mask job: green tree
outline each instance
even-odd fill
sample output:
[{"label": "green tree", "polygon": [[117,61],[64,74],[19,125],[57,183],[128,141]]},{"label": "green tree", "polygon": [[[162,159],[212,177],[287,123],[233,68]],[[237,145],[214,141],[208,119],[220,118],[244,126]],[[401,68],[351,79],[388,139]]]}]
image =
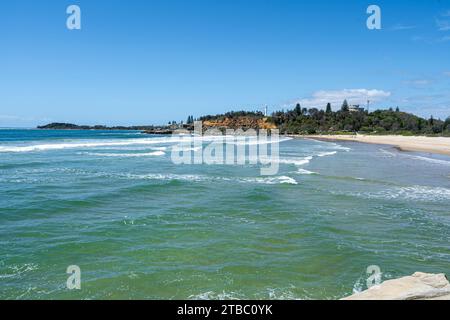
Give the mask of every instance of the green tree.
[{"label": "green tree", "polygon": [[346,99],[345,99],[342,105],[341,110],[341,111],[346,112],[350,111],[349,110],[349,105]]},{"label": "green tree", "polygon": [[331,104],[329,103],[327,103],[326,109],[326,113],[329,114],[332,112]]},{"label": "green tree", "polygon": [[302,109],[300,104],[298,102],[294,110],[295,114],[298,116],[302,115]]}]

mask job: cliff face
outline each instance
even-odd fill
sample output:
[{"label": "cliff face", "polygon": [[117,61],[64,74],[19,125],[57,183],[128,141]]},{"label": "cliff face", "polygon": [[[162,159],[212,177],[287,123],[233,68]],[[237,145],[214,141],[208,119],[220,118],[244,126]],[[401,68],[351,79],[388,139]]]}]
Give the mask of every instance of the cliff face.
[{"label": "cliff face", "polygon": [[243,117],[236,118],[226,118],[222,120],[211,120],[203,122],[203,128],[216,128],[221,129],[225,128],[232,129],[263,129],[267,130],[271,129],[275,129],[277,128],[275,124],[268,122],[267,118]]}]

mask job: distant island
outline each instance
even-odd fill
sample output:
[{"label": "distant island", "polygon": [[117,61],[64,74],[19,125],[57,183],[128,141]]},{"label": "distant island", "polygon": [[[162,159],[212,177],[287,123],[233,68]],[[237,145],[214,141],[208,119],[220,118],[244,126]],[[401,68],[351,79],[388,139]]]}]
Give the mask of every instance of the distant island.
[{"label": "distant island", "polygon": [[53,123],[45,125],[36,127],[39,129],[43,129],[64,130],[135,130],[139,131],[144,130],[149,130],[154,129],[154,126],[114,126],[112,127],[101,125],[90,126],[86,125],[78,125],[67,123]]},{"label": "distant island", "polygon": [[371,112],[360,107],[350,105],[345,99],[339,111],[332,111],[330,103],[322,110],[315,108],[303,108],[298,104],[291,110],[283,111],[277,111],[268,116],[259,111],[234,111],[217,115],[206,115],[194,120],[194,116],[189,116],[186,122],[178,122],[174,121],[162,126],[145,125],[141,126],[118,126],[110,127],[101,125],[89,126],[82,126],[65,123],[54,123],[37,127],[41,129],[76,130],[135,130],[150,134],[171,134],[176,130],[183,129],[192,132],[196,120],[203,122],[203,129],[216,128],[220,130],[231,129],[279,129],[281,134],[292,135],[334,135],[354,133],[385,135],[413,135],[450,136],[450,116],[445,120],[431,118],[425,119],[409,113],[403,112],[397,107],[396,109],[378,110]]}]

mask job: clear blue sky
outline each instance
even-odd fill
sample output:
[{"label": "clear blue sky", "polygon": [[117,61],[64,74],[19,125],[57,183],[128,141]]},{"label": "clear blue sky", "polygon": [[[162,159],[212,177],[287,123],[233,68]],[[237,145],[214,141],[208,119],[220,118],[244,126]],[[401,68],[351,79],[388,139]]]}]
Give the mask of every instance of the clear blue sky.
[{"label": "clear blue sky", "polygon": [[[363,103],[369,95],[375,108],[396,107],[427,117],[431,115],[442,118],[450,116],[450,0],[376,0],[372,1],[352,0],[341,1],[329,0],[302,1],[298,0],[74,0],[4,0],[0,5],[0,126],[30,126],[55,121],[89,124],[125,125],[165,123],[171,120],[185,120],[189,114],[196,116],[219,113],[235,109],[255,109],[267,104],[271,110],[285,108],[299,101],[306,107],[324,107],[324,101],[331,101],[337,109],[343,97],[349,97],[352,103]],[[66,8],[72,4],[80,5],[82,12],[82,30],[69,31],[66,27]],[[366,9],[371,4],[380,5],[382,12],[382,30],[368,31]]]}]

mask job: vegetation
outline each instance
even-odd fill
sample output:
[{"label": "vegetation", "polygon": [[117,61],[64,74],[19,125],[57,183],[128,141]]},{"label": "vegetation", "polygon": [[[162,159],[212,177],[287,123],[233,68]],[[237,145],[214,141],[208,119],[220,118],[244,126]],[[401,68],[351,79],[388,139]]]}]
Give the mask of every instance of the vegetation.
[{"label": "vegetation", "polygon": [[222,121],[226,119],[235,119],[245,117],[251,118],[260,119],[264,118],[264,114],[262,112],[258,111],[231,111],[233,112],[228,112],[224,114],[214,115],[209,115],[203,116],[198,119],[201,121]]},{"label": "vegetation", "polygon": [[118,126],[110,127],[102,125],[89,126],[85,125],[78,125],[67,123],[52,123],[42,126],[38,126],[38,129],[42,129],[65,130],[139,130],[137,131],[144,130],[150,130],[156,128],[153,126],[132,126],[128,127],[124,126]]},{"label": "vegetation", "polygon": [[378,110],[371,113],[367,111],[351,111],[347,102],[345,100],[340,110],[336,112],[332,111],[330,103],[326,106],[325,111],[314,108],[309,109],[303,108],[298,103],[293,110],[285,111],[277,111],[272,114],[271,121],[277,125],[281,133],[290,134],[334,134],[354,132],[358,132],[370,134],[393,134],[412,135],[416,134],[427,135],[450,135],[450,117],[445,121],[437,120],[432,117],[427,120],[409,113],[401,112],[399,108],[386,110]]},{"label": "vegetation", "polygon": [[[412,114],[400,111],[398,107],[396,109],[378,110],[370,113],[366,110],[352,108],[345,99],[339,111],[333,111],[329,102],[323,111],[316,108],[302,108],[299,103],[291,110],[274,112],[270,117],[266,117],[261,111],[238,111],[215,115],[207,115],[199,118],[198,121],[213,121],[221,123],[225,126],[243,126],[247,128],[272,127],[278,127],[281,134],[347,134],[356,132],[370,134],[427,135],[441,135],[450,136],[450,117],[444,121],[431,117],[427,119],[421,118]],[[158,131],[181,127],[191,129],[195,120],[193,116],[189,116],[185,125],[179,124],[175,121],[169,122],[168,126],[158,127],[150,126],[117,127],[95,126],[80,126],[64,123],[54,123],[37,128],[44,129],[73,129],[118,130],[133,130]]]}]

